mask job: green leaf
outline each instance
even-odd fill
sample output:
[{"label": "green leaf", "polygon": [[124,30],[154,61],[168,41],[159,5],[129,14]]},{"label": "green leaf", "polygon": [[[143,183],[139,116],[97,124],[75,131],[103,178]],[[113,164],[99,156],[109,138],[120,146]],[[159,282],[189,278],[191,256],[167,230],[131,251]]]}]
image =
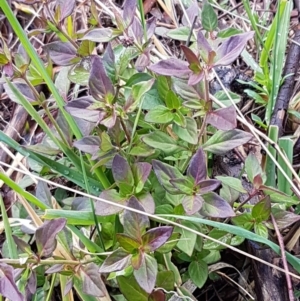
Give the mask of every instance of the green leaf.
[{"label": "green leaf", "polygon": [[181,151],[185,149],[184,148],[178,145],[176,140],[172,138],[168,135],[160,131],[155,131],[155,132],[142,136],[142,141],[148,145],[154,148],[158,149],[162,151],[167,155],[170,155]]},{"label": "green leaf", "polygon": [[251,213],[247,213],[247,212],[242,214],[231,218],[231,219],[233,223],[234,224],[238,226],[243,227],[248,230],[251,230],[253,226],[254,222],[254,220]]},{"label": "green leaf", "polygon": [[143,290],[132,275],[132,276],[128,277],[122,276],[117,277],[117,280],[121,291],[127,300],[134,301],[148,301],[148,294]]},{"label": "green leaf", "polygon": [[224,131],[220,131],[220,130],[213,135],[203,146],[204,151],[209,151],[215,154],[220,155],[224,154],[232,149],[241,145],[248,142],[251,138],[252,140],[252,135],[246,132],[240,130],[234,129],[235,130]]},{"label": "green leaf", "polygon": [[163,288],[168,291],[170,291],[174,289],[175,277],[173,271],[167,270],[169,271],[162,271],[158,272],[156,280],[156,286],[159,287]]},{"label": "green leaf", "polygon": [[225,176],[227,177],[221,176],[216,176],[216,179],[220,180],[222,183],[234,189],[239,192],[243,193],[247,193],[247,192],[243,187],[240,179],[238,179],[233,177]]},{"label": "green leaf", "polygon": [[252,209],[252,215],[254,219],[255,217],[256,222],[259,223],[263,221],[265,221],[269,219],[271,212],[271,204],[270,197],[268,196],[266,197],[255,205]]},{"label": "green leaf", "polygon": [[[224,91],[222,90],[215,93],[214,96],[215,97],[226,107],[228,107],[232,106],[232,102],[231,99],[236,104],[240,102],[241,98],[241,96],[233,92],[229,91]],[[217,108],[221,108],[216,104],[214,102],[213,106]],[[228,96],[229,93],[230,99]]]},{"label": "green leaf", "polygon": [[[181,27],[174,29],[170,30],[167,32],[167,36],[172,39],[182,41],[187,41],[187,40],[190,35],[190,33],[191,29],[187,26],[183,26],[185,27]],[[195,41],[195,39],[193,35],[191,37],[191,41]]]},{"label": "green leaf", "polygon": [[218,21],[217,16],[213,8],[209,3],[210,2],[205,2],[202,10],[201,17],[201,21],[203,28],[209,32],[211,32],[215,30],[216,29],[218,25]]},{"label": "green leaf", "polygon": [[145,121],[154,123],[163,124],[171,122],[173,119],[174,114],[168,108],[164,106],[159,105],[149,111],[145,116]]},{"label": "green leaf", "polygon": [[139,248],[140,244],[139,242],[127,235],[122,233],[123,234],[116,234],[116,239],[122,248],[131,253],[135,250]]},{"label": "green leaf", "polygon": [[[194,249],[196,241],[197,236],[196,234],[189,231],[188,230],[177,227],[175,227],[174,231],[180,233],[181,235],[179,242],[177,243],[177,247],[182,251],[186,253],[187,255],[192,256]],[[182,224],[192,229],[197,230],[199,229],[192,223],[184,221]]]},{"label": "green leaf", "polygon": [[228,28],[227,28],[218,32],[217,37],[220,38],[228,38],[228,37],[242,33],[243,33],[243,31],[235,28],[230,27]]},{"label": "green leaf", "polygon": [[186,127],[185,128],[181,127],[176,124],[173,125],[173,130],[176,135],[181,139],[191,144],[196,145],[198,142],[197,128],[197,124],[195,120],[193,118],[189,117],[185,117],[186,125]]},{"label": "green leaf", "polygon": [[181,102],[178,96],[171,90],[167,92],[165,100],[166,106],[170,109],[177,109],[181,106]]},{"label": "green leaf", "polygon": [[253,153],[250,153],[246,159],[245,162],[245,170],[247,174],[249,181],[253,183],[254,179],[257,175],[262,175],[262,169],[256,157]]},{"label": "green leaf", "polygon": [[200,261],[195,261],[191,262],[188,268],[189,275],[194,284],[197,285],[198,288],[202,288],[206,281],[208,277],[208,268],[207,263],[202,260],[198,260]]},{"label": "green leaf", "polygon": [[254,225],[254,229],[255,233],[267,239],[268,237],[268,230],[266,226],[261,223],[255,223]]},{"label": "green leaf", "polygon": [[148,92],[151,88],[154,82],[154,79],[150,79],[152,80],[145,81],[135,84],[132,88],[132,96],[135,101],[136,102],[138,103],[142,98],[146,92]]}]

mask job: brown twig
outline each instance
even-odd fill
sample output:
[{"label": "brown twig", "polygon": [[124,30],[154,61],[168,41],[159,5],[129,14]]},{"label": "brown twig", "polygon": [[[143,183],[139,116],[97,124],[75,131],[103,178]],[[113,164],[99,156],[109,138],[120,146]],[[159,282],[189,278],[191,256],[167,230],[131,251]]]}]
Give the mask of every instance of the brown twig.
[{"label": "brown twig", "polygon": [[275,232],[277,236],[277,237],[281,252],[281,258],[282,258],[284,270],[286,271],[285,277],[286,276],[287,287],[288,289],[289,301],[295,301],[292,285],[291,278],[289,274],[289,270],[286,258],[285,249],[285,248],[282,236],[279,230],[278,226],[274,217],[272,213],[271,215],[271,219],[274,226]]},{"label": "brown twig", "polygon": [[[279,137],[283,135],[283,130],[286,118],[286,114],[293,91],[295,80],[296,73],[299,67],[300,55],[300,46],[294,43],[291,45],[287,56],[283,74],[282,73],[282,77],[289,75],[285,80],[280,89],[278,94],[277,99],[271,120],[271,125],[277,125],[279,129]],[[294,40],[298,42],[300,41],[300,28],[299,25],[295,35]]]}]

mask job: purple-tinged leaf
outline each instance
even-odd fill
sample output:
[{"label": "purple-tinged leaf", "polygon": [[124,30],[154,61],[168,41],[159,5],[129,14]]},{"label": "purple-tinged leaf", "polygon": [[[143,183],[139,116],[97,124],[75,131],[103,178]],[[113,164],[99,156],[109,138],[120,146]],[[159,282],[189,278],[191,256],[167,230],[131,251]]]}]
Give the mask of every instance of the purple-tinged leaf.
[{"label": "purple-tinged leaf", "polygon": [[[125,210],[124,213],[124,233],[135,239],[141,243],[143,234],[146,232],[146,228],[150,227],[149,219],[148,217],[139,213],[133,212],[134,211]],[[131,197],[128,202],[128,207],[136,209],[141,211],[145,211],[141,205],[138,200],[134,197]]]},{"label": "purple-tinged leaf", "polygon": [[138,199],[143,208],[145,212],[152,214],[154,214],[155,210],[155,204],[154,200],[152,196],[149,192],[147,192],[138,196]]},{"label": "purple-tinged leaf", "polygon": [[134,178],[134,181],[136,189],[136,193],[138,193],[143,189],[144,185],[147,180],[152,168],[151,164],[144,162],[141,162],[133,164],[132,169],[133,174]]},{"label": "purple-tinged leaf", "polygon": [[91,95],[96,99],[98,100],[102,100],[102,98],[106,98],[110,95],[114,95],[114,88],[111,81],[107,75],[101,59],[99,56],[94,56],[92,59],[92,65],[89,79],[89,83],[88,83]]},{"label": "purple-tinged leaf", "polygon": [[111,128],[115,125],[117,116],[116,113],[117,112],[113,109],[110,114],[111,115],[106,116],[102,119],[100,123],[107,127],[107,128]]},{"label": "purple-tinged leaf", "polygon": [[204,201],[202,197],[199,195],[186,195],[183,200],[182,203],[182,205],[185,211],[188,215],[192,215],[197,212],[201,209]]},{"label": "purple-tinged leaf", "polygon": [[199,83],[204,77],[204,71],[199,72],[201,73],[195,73],[191,74],[188,81],[188,85],[195,85]]},{"label": "purple-tinged leaf", "polygon": [[212,48],[203,34],[201,30],[199,30],[197,34],[197,45],[199,50],[200,48],[200,52],[202,55],[202,51],[206,56],[205,56],[207,59],[209,54],[212,50]]},{"label": "purple-tinged leaf", "polygon": [[171,59],[163,60],[155,64],[148,67],[150,70],[156,73],[161,75],[172,76],[180,77],[183,76],[188,75],[192,72],[189,68],[189,64],[187,62],[180,60],[176,58],[169,58]]},{"label": "purple-tinged leaf", "polygon": [[146,23],[147,31],[147,36],[149,40],[153,35],[155,31],[156,25],[156,18],[154,17],[152,17],[148,19]]},{"label": "purple-tinged leaf", "polygon": [[31,271],[30,275],[27,280],[26,290],[27,288],[31,294],[34,294],[36,292],[37,286],[37,278],[36,273],[35,271]]},{"label": "purple-tinged leaf", "polygon": [[[103,216],[115,214],[123,210],[122,208],[106,203],[100,201],[96,201],[95,207],[95,211],[97,215]],[[105,190],[101,192],[100,197],[108,201],[110,201],[119,204],[124,205],[126,204],[126,200],[120,196],[118,192],[116,190],[112,189],[110,190]]]},{"label": "purple-tinged leaf", "polygon": [[135,37],[135,38],[139,44],[142,44],[143,34],[143,29],[140,20],[136,18],[133,18],[133,20],[131,26],[130,25],[128,32],[129,30],[129,36],[131,36]]},{"label": "purple-tinged leaf", "polygon": [[100,273],[109,273],[122,270],[127,267],[130,263],[131,257],[132,255],[130,254],[122,248],[119,248],[116,250],[105,259],[99,270]]},{"label": "purple-tinged leaf", "polygon": [[63,270],[64,266],[63,264],[55,264],[53,265],[49,268],[46,270],[47,275],[48,274],[50,274],[57,273]]},{"label": "purple-tinged leaf", "polygon": [[231,150],[241,145],[246,143],[254,137],[250,134],[246,132],[236,129],[228,131],[220,131],[220,130],[216,133],[203,145],[203,149],[207,151],[214,153],[212,154],[222,155]]},{"label": "purple-tinged leaf", "polygon": [[123,10],[123,19],[125,23],[125,26],[128,27],[132,22],[135,14],[137,2],[136,0],[125,0]]},{"label": "purple-tinged leaf", "polygon": [[140,249],[139,249],[137,253],[133,254],[131,258],[131,264],[134,269],[137,270],[141,267],[141,265],[144,260],[145,253]]},{"label": "purple-tinged leaf", "polygon": [[71,290],[73,286],[73,280],[71,277],[67,282],[64,288],[63,295],[64,296],[66,296]]},{"label": "purple-tinged leaf", "polygon": [[155,259],[151,256],[145,253],[144,260],[138,270],[134,270],[134,276],[136,280],[141,287],[143,289],[148,293],[150,294],[153,290],[155,285],[157,273],[157,263]]},{"label": "purple-tinged leaf", "polygon": [[198,185],[201,181],[205,180],[207,176],[206,159],[204,151],[203,152],[202,148],[199,148],[197,152],[193,156],[190,162],[189,167],[187,171],[187,174],[191,176],[195,179],[195,185]]},{"label": "purple-tinged leaf", "polygon": [[105,112],[101,112],[101,111],[86,109],[95,103],[95,101],[91,98],[93,97],[86,97],[78,98],[78,99],[71,101],[64,107],[66,111],[72,115],[72,116],[92,122],[96,123],[103,119],[104,115],[105,117]]},{"label": "purple-tinged leaf", "polygon": [[144,234],[142,238],[144,248],[145,252],[152,252],[154,251],[163,245],[168,240],[171,235],[173,231],[173,227],[167,226],[162,226],[160,227],[151,229]]},{"label": "purple-tinged leaf", "polygon": [[[190,26],[194,23],[194,26],[195,29],[199,28],[200,24],[199,11],[198,3],[196,1],[192,1],[191,5],[186,9],[186,14],[183,14],[182,21],[182,25],[191,27]],[[196,17],[196,21],[195,24],[194,22],[195,20]]]},{"label": "purple-tinged leaf", "polygon": [[14,301],[24,301],[25,299],[24,297],[20,292],[14,281],[13,270],[13,268],[5,263],[0,263],[0,271],[1,275],[0,280],[0,294],[4,297]]},{"label": "purple-tinged leaf", "polygon": [[197,65],[201,70],[200,62],[198,58],[192,50],[186,46],[182,45],[181,44],[181,49],[182,49],[187,60],[190,65],[193,64]]},{"label": "purple-tinged leaf", "polygon": [[126,250],[127,252],[131,253],[140,247],[141,244],[136,240],[127,235],[122,233],[123,234],[116,234],[116,239],[122,248]]},{"label": "purple-tinged leaf", "polygon": [[84,35],[81,39],[81,40],[85,40],[92,41],[98,43],[102,43],[111,41],[112,39],[121,34],[121,32],[116,32],[109,28],[95,28],[97,29],[93,29]]},{"label": "purple-tinged leaf", "polygon": [[253,187],[256,189],[260,189],[260,187],[264,184],[263,181],[262,176],[259,174],[258,174],[254,176],[253,181]]},{"label": "purple-tinged leaf", "polygon": [[[33,93],[29,86],[25,83],[21,83],[17,82],[16,83],[12,83],[14,87],[20,91],[23,96],[30,102],[32,102],[36,101],[36,97]],[[4,89],[7,94],[8,98],[13,101],[17,103],[20,103],[19,99],[11,89],[7,83],[6,83],[4,84],[3,85]]]},{"label": "purple-tinged leaf", "polygon": [[57,243],[56,239],[56,235],[65,227],[66,223],[66,219],[62,218],[57,218],[59,219],[54,219],[49,221],[45,221],[43,225],[36,230],[36,243],[38,251],[39,256],[42,257],[50,257],[55,249]]},{"label": "purple-tinged leaf", "polygon": [[202,215],[211,217],[220,218],[225,218],[235,216],[235,214],[233,210],[229,204],[223,199],[215,193],[214,192],[210,192],[201,196],[204,200],[204,202],[200,212]]},{"label": "purple-tinged leaf", "polygon": [[175,179],[170,179],[170,183],[176,188],[180,191],[180,193],[184,194],[188,194],[189,195],[193,193],[194,184],[193,179],[194,178],[188,177],[181,177],[183,178]]},{"label": "purple-tinged leaf", "polygon": [[225,130],[223,131],[235,129],[237,125],[237,115],[234,106],[229,106],[231,107],[222,108],[209,112],[208,112],[206,121],[209,125],[210,124],[220,130]]},{"label": "purple-tinged leaf", "polygon": [[52,61],[56,64],[60,66],[67,66],[73,64],[73,60],[77,57],[76,52],[77,52],[75,47],[69,42],[64,42],[56,41],[58,42],[53,42],[48,44],[44,46],[44,48],[49,54]]},{"label": "purple-tinged leaf", "polygon": [[272,213],[276,221],[277,225],[280,230],[284,229],[290,226],[296,222],[300,220],[300,215],[287,211],[282,210],[277,208],[272,208]]},{"label": "purple-tinged leaf", "polygon": [[101,141],[99,137],[97,136],[87,136],[83,138],[74,142],[73,145],[75,147],[81,151],[92,155],[98,152],[100,148]]},{"label": "purple-tinged leaf", "polygon": [[218,47],[217,52],[216,50],[217,55],[215,59],[214,66],[215,67],[219,65],[229,65],[234,61],[235,61],[240,54],[243,50],[249,40],[253,37],[254,33],[252,30],[251,32],[247,32],[242,34],[232,36],[226,40],[222,42],[222,44]]},{"label": "purple-tinged leaf", "polygon": [[60,22],[62,21],[73,13],[76,3],[76,1],[74,0],[67,0],[69,1],[61,0],[57,0],[56,3],[56,9],[59,9],[60,11]]},{"label": "purple-tinged leaf", "polygon": [[[114,80],[115,74],[115,56],[112,48],[111,43],[108,43],[108,44],[103,55],[103,56],[102,60],[106,70],[111,79]],[[111,77],[112,76],[114,77]]]},{"label": "purple-tinged leaf", "polygon": [[106,294],[106,289],[105,285],[102,280],[99,271],[99,267],[94,263],[90,263],[80,269],[80,273],[83,280],[83,284],[82,289],[84,293],[95,297],[104,297]]},{"label": "purple-tinged leaf", "polygon": [[133,186],[134,184],[134,178],[129,164],[126,159],[118,154],[114,157],[112,164],[112,171],[114,179],[117,185],[121,183],[125,183],[129,185],[129,186]]},{"label": "purple-tinged leaf", "polygon": [[248,156],[245,161],[245,170],[247,174],[249,181],[253,183],[256,178],[256,184],[259,184],[259,178],[255,177],[259,175],[261,179],[261,176],[263,172],[260,164],[257,158],[254,153],[251,152]]},{"label": "purple-tinged leaf", "polygon": [[17,246],[23,253],[28,253],[26,254],[32,255],[32,253],[33,253],[29,244],[28,244],[24,241],[16,236],[13,235],[12,238],[13,236],[14,241]]},{"label": "purple-tinged leaf", "polygon": [[[165,301],[166,299],[165,292],[164,294],[163,290],[156,290],[154,291],[153,291],[149,297],[148,301]],[[173,291],[173,288],[172,289]]]},{"label": "purple-tinged leaf", "polygon": [[142,53],[141,53],[135,63],[135,66],[138,72],[142,72],[144,71],[146,67],[148,67],[151,61],[150,58],[150,53],[149,49],[147,49]]},{"label": "purple-tinged leaf", "polygon": [[153,168],[157,178],[160,183],[168,192],[172,194],[176,194],[180,193],[180,190],[174,187],[174,185],[169,180],[178,178],[179,179],[183,177],[179,171],[174,167],[157,160],[152,160],[152,162]]},{"label": "purple-tinged leaf", "polygon": [[207,179],[209,180],[204,180],[200,182],[199,182],[198,186],[200,189],[200,193],[203,194],[208,193],[206,192],[212,191],[216,189],[221,185],[221,181],[213,179]]}]

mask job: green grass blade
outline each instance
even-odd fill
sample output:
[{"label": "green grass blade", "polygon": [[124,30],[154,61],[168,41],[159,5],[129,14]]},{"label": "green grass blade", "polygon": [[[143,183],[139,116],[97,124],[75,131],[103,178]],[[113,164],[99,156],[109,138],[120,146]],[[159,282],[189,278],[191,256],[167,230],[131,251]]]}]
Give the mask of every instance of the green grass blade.
[{"label": "green grass blade", "polygon": [[[223,223],[213,221],[196,217],[187,216],[171,215],[167,215],[163,214],[158,216],[166,218],[174,218],[177,220],[187,220],[193,222],[197,224],[202,224],[210,226],[244,238],[250,240],[267,245],[268,246],[279,255],[282,253],[279,246],[271,241],[265,238],[243,228]],[[286,256],[289,263],[300,273],[300,259],[295,256],[291,255],[290,253],[286,252]]]},{"label": "green grass blade", "polygon": [[[265,170],[267,178],[265,185],[270,186],[276,188],[276,166],[273,160],[268,156],[267,155],[266,162]],[[276,126],[270,126],[269,128],[269,132],[268,137],[273,141],[276,143],[277,143],[278,137],[278,127]],[[276,158],[276,152],[275,148],[271,145],[269,143],[268,148],[268,149],[272,155]]]},{"label": "green grass blade", "polygon": [[271,118],[272,113],[274,109],[277,97],[281,82],[285,59],[285,55],[287,43],[288,31],[290,19],[290,15],[293,3],[290,1],[286,2],[286,0],[283,0],[280,5],[285,4],[285,8],[281,19],[279,14],[277,14],[275,20],[277,19],[276,26],[275,34],[274,47],[272,54],[272,59],[271,72],[272,76],[271,81],[271,91],[268,103],[266,109],[266,113],[265,118],[268,125]]},{"label": "green grass blade", "polygon": [[[293,159],[293,143],[292,139],[285,137],[279,139],[279,147],[282,148],[283,152],[285,153],[288,160],[292,165]],[[291,191],[289,182],[287,180],[279,170],[277,171],[278,179],[278,189],[283,192],[289,195],[292,195],[292,191]],[[292,180],[292,172],[287,166],[285,162],[281,156],[278,157],[278,162],[285,172],[290,179]]]},{"label": "green grass blade", "polygon": [[[14,149],[24,156],[28,157],[40,164],[48,167],[70,181],[79,186],[85,189],[85,185],[82,173],[78,171],[65,166],[64,165],[53,160],[40,154],[35,153],[22,147],[15,141],[6,135],[0,130],[0,141],[5,143],[10,147]],[[89,183],[90,190],[91,194],[95,195],[99,195],[99,194],[103,189],[103,187],[99,181],[93,177],[91,173],[87,170],[87,183]],[[85,169],[88,169],[87,165]]]},{"label": "green grass blade", "polygon": [[[11,226],[10,225],[6,210],[2,196],[0,195],[0,204],[2,216],[3,224],[4,222],[5,235],[7,242],[8,247],[9,255],[11,259],[18,259],[18,254],[16,245],[12,236]],[[1,176],[1,172],[0,174]]]},{"label": "green grass blade", "polygon": [[0,173],[0,180],[1,180],[8,186],[16,192],[22,196],[31,203],[36,206],[40,209],[44,210],[50,207],[40,201],[36,197],[31,194],[27,192],[21,187],[3,173]]},{"label": "green grass blade", "polygon": [[255,36],[258,40],[261,46],[262,44],[263,46],[263,40],[259,30],[257,26],[256,21],[253,15],[250,7],[249,0],[242,0],[243,5],[246,11],[248,17],[250,21],[252,27],[255,32]]},{"label": "green grass blade", "polygon": [[[101,241],[101,246],[105,252],[105,247],[103,241],[101,232],[97,218],[95,211],[94,199],[93,201],[90,197],[89,201],[90,201],[93,217],[95,224],[96,229],[99,237],[100,243]],[[81,152],[80,154],[81,161],[82,167],[82,172],[84,180],[84,184],[87,192],[88,194],[92,194],[89,192],[91,191],[86,174],[84,166],[84,163],[83,158]]]},{"label": "green grass blade", "polygon": [[[93,212],[91,211],[78,211],[72,210],[52,209],[46,209],[43,218],[48,220],[55,219],[61,217],[66,219],[68,225],[75,225],[88,226],[95,225],[95,221],[94,219]],[[103,222],[104,218],[100,216],[97,216],[97,222]]]}]

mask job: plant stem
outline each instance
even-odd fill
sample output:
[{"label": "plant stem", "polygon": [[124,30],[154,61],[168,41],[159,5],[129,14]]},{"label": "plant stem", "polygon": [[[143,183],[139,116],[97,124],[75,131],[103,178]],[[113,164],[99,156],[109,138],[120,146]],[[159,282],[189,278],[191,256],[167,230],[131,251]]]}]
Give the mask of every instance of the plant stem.
[{"label": "plant stem", "polygon": [[129,144],[130,144],[131,140],[130,134],[129,133],[123,120],[121,117],[119,117],[122,128],[123,129],[126,136],[126,138]]},{"label": "plant stem", "polygon": [[285,274],[286,278],[287,285],[289,298],[289,301],[293,301],[295,300],[292,286],[291,278],[289,274],[289,270],[286,257],[285,248],[282,236],[280,232],[276,221],[273,215],[274,214],[271,214],[271,218],[277,237],[281,252],[281,256],[283,264],[284,269],[287,273]]}]

